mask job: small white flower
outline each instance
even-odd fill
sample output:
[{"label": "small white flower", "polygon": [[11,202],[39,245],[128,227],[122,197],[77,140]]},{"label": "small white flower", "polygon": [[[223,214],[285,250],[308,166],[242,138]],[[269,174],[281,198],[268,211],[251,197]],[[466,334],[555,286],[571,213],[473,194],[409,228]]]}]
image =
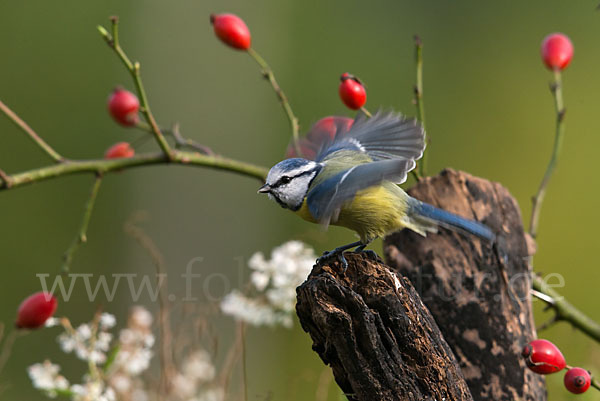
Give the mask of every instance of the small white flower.
[{"label": "small white flower", "polygon": [[112,340],[113,336],[111,333],[105,332],[99,332],[94,346],[99,350],[107,352],[110,348],[110,344]]},{"label": "small white flower", "polygon": [[101,330],[107,330],[113,328],[116,324],[116,319],[114,315],[107,313],[102,313],[99,320],[99,325]]},{"label": "small white flower", "polygon": [[73,352],[76,347],[78,342],[77,341],[74,337],[67,333],[61,333],[58,337],[58,341],[61,348],[63,352],[68,353]]},{"label": "small white flower", "polygon": [[52,364],[48,359],[42,363],[37,363],[28,367],[28,373],[34,387],[41,390],[51,391],[58,389],[65,389],[68,387],[69,383],[64,377],[59,375],[60,365]]},{"label": "small white flower", "polygon": [[141,328],[148,328],[152,325],[153,319],[152,314],[146,309],[140,306],[135,306],[132,310],[130,317],[131,322],[133,326],[137,326]]},{"label": "small white flower", "polygon": [[221,303],[221,309],[224,313],[254,325],[275,325],[280,324],[286,327],[291,327],[293,322],[292,316],[296,301],[296,289],[306,278],[312,269],[316,256],[313,250],[301,242],[297,241],[291,241],[273,249],[270,260],[266,260],[263,254],[259,252],[255,253],[248,261],[248,265],[253,271],[250,280],[254,288],[260,295],[255,298],[250,298],[235,290],[225,296]]},{"label": "small white flower", "polygon": [[256,271],[251,274],[250,279],[251,277],[251,281],[255,288],[259,291],[264,291],[267,286],[269,283],[270,279],[270,275],[262,271]]},{"label": "small white flower", "polygon": [[59,326],[60,324],[60,319],[55,317],[51,317],[47,319],[45,323],[44,322],[45,327],[52,327]]},{"label": "small white flower", "polygon": [[212,388],[202,392],[199,396],[193,399],[193,401],[224,401],[225,397],[225,393],[223,389],[221,388]]},{"label": "small white flower", "polygon": [[193,396],[197,393],[197,387],[196,383],[193,379],[182,374],[178,374],[173,377],[172,387],[178,398],[183,399],[187,399]]},{"label": "small white flower", "polygon": [[91,338],[92,334],[92,330],[89,324],[81,324],[77,329],[76,331],[79,338],[83,340],[87,340]]},{"label": "small white flower", "polygon": [[110,377],[110,383],[112,388],[118,393],[126,393],[130,391],[132,387],[132,383],[130,378],[126,375],[121,373],[117,373]]},{"label": "small white flower", "polygon": [[206,350],[197,350],[190,355],[184,362],[182,368],[182,372],[185,376],[198,381],[207,382],[213,380],[216,375],[216,370],[212,363],[210,355]]},{"label": "small white flower", "polygon": [[136,349],[132,351],[126,350],[121,350],[117,355],[117,363],[129,374],[133,376],[137,376],[148,368],[153,354],[151,350],[141,348],[143,349]]}]

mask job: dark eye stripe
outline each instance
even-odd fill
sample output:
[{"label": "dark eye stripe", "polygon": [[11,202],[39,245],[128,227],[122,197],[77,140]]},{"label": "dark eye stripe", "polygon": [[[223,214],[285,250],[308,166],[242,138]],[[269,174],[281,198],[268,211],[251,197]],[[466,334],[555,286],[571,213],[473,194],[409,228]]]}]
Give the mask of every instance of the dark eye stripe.
[{"label": "dark eye stripe", "polygon": [[282,176],[277,182],[272,185],[271,184],[271,188],[276,188],[282,185],[284,185],[290,182],[294,179],[305,175],[313,173],[315,171],[313,168],[312,170],[304,171],[297,175],[292,177],[286,176]]}]

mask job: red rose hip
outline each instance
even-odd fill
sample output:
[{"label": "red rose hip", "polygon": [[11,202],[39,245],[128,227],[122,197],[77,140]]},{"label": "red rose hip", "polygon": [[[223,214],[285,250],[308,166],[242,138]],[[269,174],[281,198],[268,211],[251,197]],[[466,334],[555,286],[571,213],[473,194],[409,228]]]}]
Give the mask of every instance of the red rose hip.
[{"label": "red rose hip", "polygon": [[554,70],[563,70],[570,64],[574,51],[572,43],[568,37],[561,33],[554,33],[547,36],[542,43],[541,50],[542,60],[549,69]]},{"label": "red rose hip", "polygon": [[575,394],[580,394],[588,390],[590,386],[591,382],[591,376],[587,370],[580,368],[576,367],[568,370],[564,377],[564,384],[567,390]]},{"label": "red rose hip", "polygon": [[212,14],[210,17],[211,24],[213,25],[214,31],[218,38],[230,47],[241,50],[246,50],[250,48],[251,44],[251,35],[247,26],[243,20],[234,14]]},{"label": "red rose hip", "polygon": [[[350,130],[354,120],[350,118],[341,116],[329,116],[321,119],[315,123],[307,133],[305,137],[300,139],[298,143],[302,156],[307,159],[314,160],[318,152],[324,144],[332,141],[336,135],[341,135]],[[293,138],[286,151],[286,158],[301,157],[296,153]]]},{"label": "red rose hip", "polygon": [[104,158],[106,159],[110,159],[127,158],[135,156],[135,150],[131,147],[129,143],[125,142],[118,142],[110,147],[105,153]]},{"label": "red rose hip", "polygon": [[552,342],[542,339],[538,339],[531,342],[524,347],[522,351],[522,355],[525,359],[528,368],[534,372],[540,374],[548,374],[557,372],[565,368],[566,364],[564,357],[558,348]]},{"label": "red rose hip", "polygon": [[57,307],[57,299],[51,294],[43,292],[39,292],[30,296],[23,301],[18,308],[16,324],[17,328],[33,329],[41,327],[54,313]]},{"label": "red rose hip", "polygon": [[139,119],[138,114],[140,106],[138,98],[132,93],[121,88],[116,88],[108,99],[108,108],[111,115],[118,123],[124,126],[132,126],[136,125]]},{"label": "red rose hip", "polygon": [[340,78],[341,82],[339,86],[339,95],[344,104],[351,109],[357,110],[364,106],[366,102],[366,91],[360,80],[354,76],[348,73],[344,73]]}]

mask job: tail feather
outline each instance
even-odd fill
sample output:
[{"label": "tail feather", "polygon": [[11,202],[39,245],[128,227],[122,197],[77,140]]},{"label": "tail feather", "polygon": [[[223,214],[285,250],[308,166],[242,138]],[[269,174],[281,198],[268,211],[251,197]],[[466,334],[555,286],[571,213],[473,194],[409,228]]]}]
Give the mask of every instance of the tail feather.
[{"label": "tail feather", "polygon": [[410,208],[409,213],[412,219],[417,221],[421,220],[425,223],[433,223],[442,227],[463,233],[471,234],[488,241],[494,242],[496,237],[489,227],[481,223],[461,217],[452,213],[448,212],[412,198],[410,202]]}]

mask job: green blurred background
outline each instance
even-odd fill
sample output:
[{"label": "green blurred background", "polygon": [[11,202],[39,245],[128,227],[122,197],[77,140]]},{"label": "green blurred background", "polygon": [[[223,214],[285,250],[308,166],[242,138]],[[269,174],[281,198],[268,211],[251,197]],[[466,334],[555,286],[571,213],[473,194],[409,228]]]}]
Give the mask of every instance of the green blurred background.
[{"label": "green blurred background", "polygon": [[[118,127],[106,114],[106,97],[117,83],[133,90],[129,77],[94,29],[111,15],[121,16],[121,43],[134,59],[139,59],[153,111],[162,125],[180,121],[183,133],[227,156],[269,166],[280,160],[289,139],[288,123],[270,87],[261,79],[257,67],[248,56],[225,47],[214,37],[208,18],[211,12],[233,12],[243,17],[252,31],[254,47],[270,62],[305,130],[323,115],[349,114],[337,96],[338,76],[346,70],[360,76],[368,86],[368,108],[391,107],[413,116],[412,89],[414,82],[413,35],[418,33],[424,41],[425,106],[430,137],[429,169],[432,174],[451,166],[504,184],[519,201],[525,218],[551,152],[554,128],[554,109],[548,86],[551,75],[540,62],[539,45],[544,36],[557,30],[569,34],[575,46],[575,58],[564,75],[567,131],[561,161],[549,187],[541,219],[536,270],[563,274],[567,285],[560,291],[594,319],[600,320],[597,298],[597,224],[600,220],[597,180],[600,123],[597,110],[600,90],[598,38],[600,33],[600,14],[595,1],[381,1],[377,2],[307,1],[72,1],[32,1],[3,3],[0,23],[2,27],[0,97],[61,153],[71,158],[97,158],[115,141],[136,139],[141,134]],[[110,175],[104,182],[89,229],[89,241],[76,256],[73,271],[79,273],[154,272],[150,259],[122,229],[123,223],[135,211],[147,211],[149,219],[143,226],[162,250],[172,275],[171,290],[183,291],[180,276],[189,260],[200,255],[205,261],[194,269],[201,274],[222,273],[230,280],[212,285],[209,293],[219,298],[229,286],[242,286],[237,258],[247,258],[258,250],[266,252],[289,239],[302,239],[320,252],[354,238],[351,232],[334,228],[325,233],[256,194],[256,181],[227,173],[196,168],[156,166]],[[0,319],[10,326],[21,298],[39,289],[36,273],[57,273],[63,253],[78,229],[84,203],[92,183],[92,176],[70,176],[0,194],[0,250],[3,275],[0,286]],[[247,358],[249,399],[313,400],[323,365],[311,348],[310,338],[296,325],[294,329],[249,329]],[[1,377],[4,400],[45,400],[29,383],[25,367],[49,357],[62,365],[66,375],[76,383],[85,364],[59,352],[54,331],[39,331],[19,339]],[[0,168],[11,174],[46,164],[48,159],[4,117],[0,117]],[[539,335],[554,341],[563,350],[569,364],[580,365],[600,374],[600,346],[563,323]],[[98,304],[81,300],[61,303],[59,312],[77,322],[88,321]],[[562,387],[562,374],[548,377],[550,400],[576,399]],[[124,287],[114,303],[104,302],[104,308],[123,319],[131,302]],[[217,323],[220,344],[229,345],[235,325],[225,318]],[[600,400],[599,392],[591,390],[578,399]],[[536,302],[538,323],[549,317]],[[328,399],[338,400],[338,390],[332,384]],[[154,149],[150,141],[138,151]]]}]

